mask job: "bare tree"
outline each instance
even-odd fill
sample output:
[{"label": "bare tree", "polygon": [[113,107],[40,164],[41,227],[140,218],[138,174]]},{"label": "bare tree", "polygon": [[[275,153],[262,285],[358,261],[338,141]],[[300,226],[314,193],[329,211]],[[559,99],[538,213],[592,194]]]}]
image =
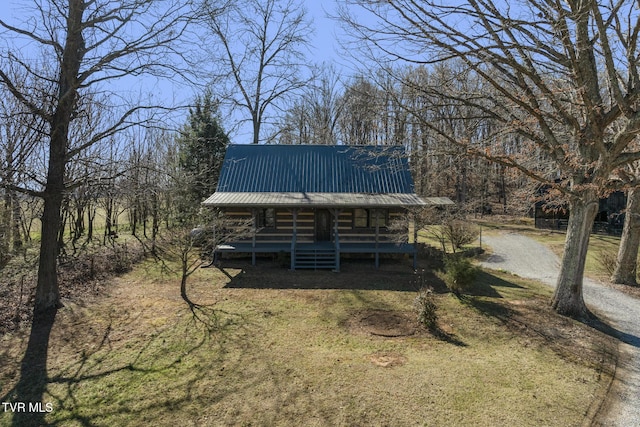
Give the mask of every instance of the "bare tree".
[{"label": "bare tree", "polygon": [[[103,0],[46,0],[34,2],[32,18],[26,18],[21,27],[1,20],[0,25],[5,40],[15,40],[14,44],[8,44],[0,49],[2,64],[0,82],[18,102],[34,116],[46,123],[42,136],[47,143],[45,175],[40,181],[41,185],[22,188],[23,192],[40,197],[44,200],[38,279],[35,302],[35,311],[40,312],[60,305],[57,277],[58,236],[62,225],[61,211],[65,194],[70,189],[65,177],[66,166],[91,146],[127,128],[137,125],[135,112],[152,106],[128,105],[115,91],[109,92],[109,84],[117,80],[148,74],[172,74],[179,70],[171,67],[171,58],[176,57],[175,44],[184,35],[190,14],[188,3],[178,1],[128,0],[121,1]],[[71,131],[90,102],[118,112],[115,118],[85,140],[70,140]],[[40,82],[38,96],[24,90],[15,78],[14,69],[27,76],[27,81]],[[21,42],[30,46],[29,52],[21,53]],[[35,51],[40,57],[36,60],[32,59]]]},{"label": "bare tree", "polygon": [[[4,200],[3,213],[0,220],[0,264],[8,257],[10,252],[18,251],[22,246],[24,240],[28,240],[28,236],[23,234],[23,219],[21,201],[17,188],[29,180],[35,165],[29,161],[33,153],[37,151],[42,142],[40,134],[44,124],[42,120],[32,116],[26,108],[8,93],[5,87],[0,86],[0,179]],[[33,91],[28,85],[23,76],[13,76],[19,83],[22,90]]]},{"label": "bare tree", "polygon": [[213,63],[219,64],[218,69],[214,70],[215,80],[221,80],[229,83],[221,101],[235,111],[239,109],[249,113],[253,132],[252,143],[257,144],[262,140],[261,127],[271,119],[270,110],[281,108],[280,103],[293,92],[305,86],[311,77],[305,77],[306,63],[305,49],[307,49],[311,32],[311,23],[307,20],[305,8],[293,0],[245,0],[230,2],[224,10],[205,0],[203,6],[205,13],[204,23],[220,47],[220,52],[211,52]]},{"label": "bare tree", "polygon": [[616,266],[611,278],[612,283],[616,283],[637,286],[637,260],[640,241],[640,189],[636,186],[628,190],[624,225],[618,252]]},{"label": "bare tree", "polygon": [[[612,179],[626,164],[640,158],[640,153],[627,149],[640,130],[640,113],[637,108],[640,84],[636,57],[640,15],[632,1],[571,0],[564,2],[521,1],[517,6],[492,0],[471,0],[450,5],[442,2],[409,0],[374,2],[353,0],[349,3],[359,9],[357,15],[344,8],[342,16],[358,42],[384,60],[400,60],[427,65],[455,58],[463,62],[468,72],[478,77],[493,89],[493,93],[461,92],[446,86],[420,88],[427,93],[437,93],[447,100],[461,101],[474,108],[477,115],[490,118],[499,125],[484,138],[496,139],[508,134],[518,134],[529,152],[524,157],[494,150],[484,151],[467,140],[450,140],[465,147],[468,151],[521,171],[531,177],[547,183],[568,196],[570,216],[561,269],[552,303],[556,312],[582,318],[588,316],[582,291],[585,262],[591,228],[598,208],[598,198],[612,184]],[[550,160],[555,168],[555,176],[550,176],[539,160]],[[355,17],[369,14],[367,21]]]},{"label": "bare tree", "polygon": [[637,286],[637,261],[640,242],[640,187],[640,163],[636,162],[627,166],[626,170],[627,174],[622,176],[623,180],[627,187],[627,194],[626,207],[624,213],[624,221],[622,233],[614,270],[611,277],[613,283],[623,284],[633,286]]},{"label": "bare tree", "polygon": [[[403,145],[408,153],[417,191],[421,194],[432,196],[446,196],[456,200],[464,211],[481,213],[490,211],[490,197],[495,196],[495,202],[502,201],[504,211],[507,206],[507,193],[515,183],[513,179],[507,180],[506,167],[492,164],[485,159],[468,155],[466,145],[452,144],[451,140],[462,141],[466,140],[479,149],[487,150],[490,145],[498,145],[513,152],[511,143],[514,138],[488,139],[496,125],[491,118],[479,116],[473,107],[461,101],[447,100],[435,93],[426,93],[424,87],[444,87],[451,84],[459,92],[484,92],[493,90],[479,79],[468,75],[463,64],[451,61],[432,67],[394,66],[394,76],[374,70],[370,77],[360,76],[347,86],[340,98],[342,107],[338,137],[341,142],[353,144]],[[310,123],[306,129],[313,129]]]},{"label": "bare tree", "polygon": [[155,257],[170,271],[174,270],[173,265],[178,264],[178,271],[180,275],[180,289],[181,297],[191,306],[195,305],[188,296],[187,287],[189,277],[201,267],[212,266],[214,253],[217,246],[223,243],[249,237],[253,231],[251,221],[231,219],[216,211],[195,214],[192,219],[207,220],[206,226],[199,228],[190,227],[188,223],[180,223],[168,228],[161,230],[155,243]]},{"label": "bare tree", "polygon": [[353,82],[346,87],[343,96],[344,113],[339,120],[339,124],[340,136],[343,143],[350,145],[375,145],[379,140],[379,119],[383,113],[380,103],[381,101],[381,91],[373,83],[362,75],[356,77]]},{"label": "bare tree", "polygon": [[324,145],[337,144],[339,137],[338,124],[344,109],[344,98],[342,94],[341,76],[332,66],[322,66],[318,76],[306,86],[301,96],[295,99],[294,103],[286,109],[283,116],[277,126],[276,130],[279,144],[317,144]]},{"label": "bare tree", "polygon": [[305,97],[306,101],[311,107],[311,140],[316,144],[330,145],[338,143],[338,123],[343,112],[344,108],[343,100],[340,96],[340,91],[342,87],[340,74],[332,66],[323,66],[318,77],[315,80],[314,84],[310,85]]}]

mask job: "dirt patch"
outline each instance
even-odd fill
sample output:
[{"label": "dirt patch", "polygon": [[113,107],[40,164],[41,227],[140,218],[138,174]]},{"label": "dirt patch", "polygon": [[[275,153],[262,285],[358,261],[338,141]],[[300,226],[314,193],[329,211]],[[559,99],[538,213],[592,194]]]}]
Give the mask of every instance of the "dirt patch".
[{"label": "dirt patch", "polygon": [[393,311],[377,310],[368,310],[354,314],[347,324],[348,329],[353,333],[373,335],[383,337],[398,337],[409,336],[415,334],[417,330],[417,323],[414,316],[409,313]]},{"label": "dirt patch", "polygon": [[377,366],[387,368],[404,365],[407,361],[406,357],[399,353],[389,352],[376,352],[376,353],[369,355],[368,358],[371,362],[373,364]]}]

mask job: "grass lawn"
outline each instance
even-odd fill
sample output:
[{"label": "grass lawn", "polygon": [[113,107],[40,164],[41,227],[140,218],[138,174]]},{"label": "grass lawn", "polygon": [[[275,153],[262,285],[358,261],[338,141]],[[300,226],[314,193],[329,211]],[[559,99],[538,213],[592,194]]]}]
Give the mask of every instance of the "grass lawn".
[{"label": "grass lawn", "polygon": [[[611,273],[607,269],[605,265],[607,259],[611,264],[615,262],[620,241],[620,237],[603,234],[591,234],[585,267],[585,274],[589,277],[606,282],[609,280]],[[553,231],[544,229],[536,229],[531,222],[529,223],[524,220],[512,223],[498,223],[490,221],[478,221],[482,225],[483,233],[493,233],[511,230],[520,233],[524,234],[535,239],[549,247],[558,257],[562,256],[566,236],[564,232]]]},{"label": "grass lawn", "polygon": [[[433,274],[413,275],[407,263],[385,262],[377,272],[370,263],[347,262],[339,274],[328,272],[291,272],[270,263],[225,269],[226,275],[216,269],[201,269],[190,278],[189,297],[199,305],[192,310],[180,297],[178,279],[161,273],[155,264],[147,263],[110,284],[108,294],[83,303],[67,302],[55,320],[48,350],[46,388],[42,401],[52,404],[53,411],[44,415],[44,422],[64,426],[165,426],[384,425],[477,426],[481,425],[554,426],[583,425],[597,410],[612,376],[616,345],[613,339],[585,325],[555,315],[548,307],[550,289],[505,274],[481,273],[472,294],[460,300],[443,291],[442,284]],[[0,397],[8,402],[20,377],[20,363],[29,337],[26,331],[0,337]],[[412,305],[421,282],[435,287],[441,333],[439,337],[417,327]],[[0,411],[0,426],[12,425],[12,414]]]}]

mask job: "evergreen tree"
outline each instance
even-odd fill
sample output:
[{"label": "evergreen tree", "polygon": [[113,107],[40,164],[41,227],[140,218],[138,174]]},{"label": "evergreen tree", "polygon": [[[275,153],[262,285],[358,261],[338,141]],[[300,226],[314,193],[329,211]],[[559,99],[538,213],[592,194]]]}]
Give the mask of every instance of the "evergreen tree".
[{"label": "evergreen tree", "polygon": [[185,178],[186,186],[182,190],[185,197],[185,202],[191,205],[192,209],[197,209],[202,201],[215,192],[221,167],[229,140],[228,136],[220,124],[220,120],[218,112],[218,104],[213,98],[211,91],[207,90],[203,95],[196,98],[195,105],[190,111],[189,116],[179,138],[180,156],[180,168]]}]

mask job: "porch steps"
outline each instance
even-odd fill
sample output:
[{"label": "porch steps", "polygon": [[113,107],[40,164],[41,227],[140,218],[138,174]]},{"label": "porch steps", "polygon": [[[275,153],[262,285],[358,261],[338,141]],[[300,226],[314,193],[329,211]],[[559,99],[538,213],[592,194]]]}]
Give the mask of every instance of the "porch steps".
[{"label": "porch steps", "polygon": [[295,269],[336,269],[336,252],[334,248],[328,249],[299,249],[296,250],[295,257],[295,261],[294,265]]}]

